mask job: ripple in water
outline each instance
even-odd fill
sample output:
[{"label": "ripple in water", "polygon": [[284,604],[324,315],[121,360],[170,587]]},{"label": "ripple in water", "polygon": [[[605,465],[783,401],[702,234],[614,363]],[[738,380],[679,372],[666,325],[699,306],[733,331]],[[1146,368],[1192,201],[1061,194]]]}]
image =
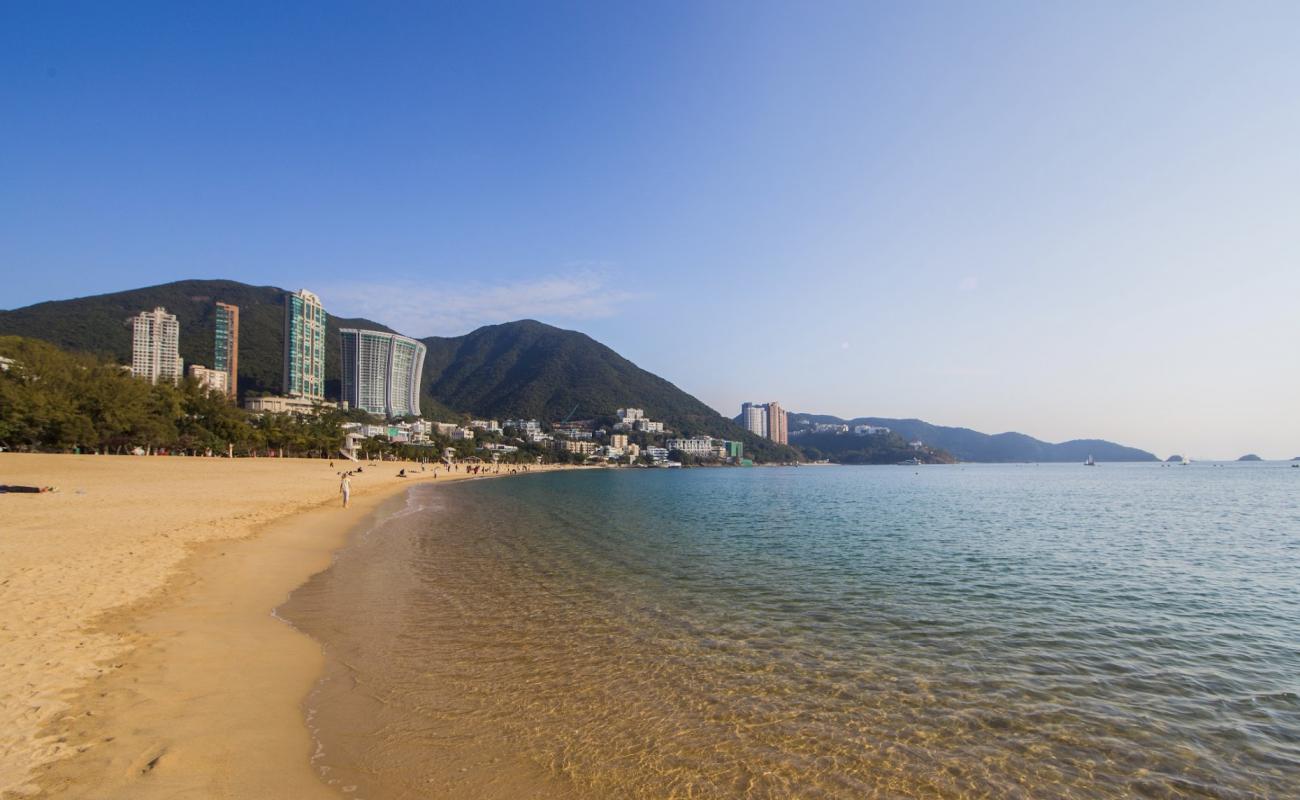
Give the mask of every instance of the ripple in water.
[{"label": "ripple in water", "polygon": [[1078,797],[1239,798],[1300,796],[1300,483],[1286,470],[1267,465],[1170,469],[1149,465],[1010,466],[644,471],[559,474],[413,490],[407,508],[354,541],[328,570],[297,591],[281,613],[324,643],[330,665],[310,704],[322,775],[351,797],[830,798],[895,797],[1010,798]]}]

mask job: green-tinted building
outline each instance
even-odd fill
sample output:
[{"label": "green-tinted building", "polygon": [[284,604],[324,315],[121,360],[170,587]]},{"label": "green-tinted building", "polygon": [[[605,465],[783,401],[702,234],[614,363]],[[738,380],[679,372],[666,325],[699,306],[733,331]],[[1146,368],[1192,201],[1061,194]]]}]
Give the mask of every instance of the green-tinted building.
[{"label": "green-tinted building", "polygon": [[316,295],[304,289],[294,293],[285,293],[284,355],[283,364],[283,393],[288,396],[324,400],[325,347],[326,315],[320,300]]},{"label": "green-tinted building", "polygon": [[237,395],[238,355],[239,343],[239,306],[216,302],[214,355],[214,369],[227,375],[227,393],[233,400]]},{"label": "green-tinted building", "polygon": [[743,442],[726,440],[725,442],[727,457],[739,460],[743,458]]}]

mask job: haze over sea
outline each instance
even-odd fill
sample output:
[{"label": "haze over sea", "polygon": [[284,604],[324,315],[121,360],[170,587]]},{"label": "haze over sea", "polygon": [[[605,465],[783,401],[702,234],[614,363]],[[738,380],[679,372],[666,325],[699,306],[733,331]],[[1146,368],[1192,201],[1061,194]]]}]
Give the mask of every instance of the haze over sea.
[{"label": "haze over sea", "polygon": [[330,568],[296,591],[280,613],[323,642],[330,665],[308,705],[323,774],[352,797],[803,798],[920,797],[1126,797],[1233,798],[1300,797],[1300,470],[1264,463],[1176,466],[1141,464],[659,470],[613,470],[414,488],[402,507],[353,540]]}]

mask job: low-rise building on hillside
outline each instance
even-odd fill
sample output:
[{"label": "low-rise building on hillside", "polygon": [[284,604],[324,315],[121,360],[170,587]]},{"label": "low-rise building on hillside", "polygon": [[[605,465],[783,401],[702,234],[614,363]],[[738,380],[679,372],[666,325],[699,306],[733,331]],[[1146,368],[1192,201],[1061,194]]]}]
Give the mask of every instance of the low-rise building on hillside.
[{"label": "low-rise building on hillside", "polygon": [[709,437],[696,437],[692,438],[677,438],[667,439],[666,448],[670,451],[676,450],[688,455],[701,458],[713,457],[717,454],[713,439]]},{"label": "low-rise building on hillside", "polygon": [[189,377],[193,378],[200,386],[210,391],[215,391],[229,395],[228,374],[224,371],[209,369],[202,365],[193,364],[189,366],[187,370]]},{"label": "low-rise building on hillside", "polygon": [[594,441],[572,440],[565,439],[563,440],[555,440],[557,449],[566,452],[575,453],[586,456],[595,455],[598,449],[598,445]]},{"label": "low-rise building on hillside", "polygon": [[274,395],[247,397],[244,403],[244,409],[254,413],[290,413],[302,415],[316,415],[336,406],[321,401],[306,397],[290,397]]}]

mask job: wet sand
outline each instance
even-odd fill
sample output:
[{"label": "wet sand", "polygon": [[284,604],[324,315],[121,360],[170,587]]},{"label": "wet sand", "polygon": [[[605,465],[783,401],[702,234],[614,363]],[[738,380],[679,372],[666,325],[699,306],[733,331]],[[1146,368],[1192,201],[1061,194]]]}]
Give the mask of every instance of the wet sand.
[{"label": "wet sand", "polygon": [[[294,587],[330,564],[331,554],[387,502],[399,502],[406,486],[434,479],[427,471],[402,480],[393,476],[404,464],[383,464],[354,477],[352,508],[339,508],[337,468],[322,460],[153,458],[0,454],[0,482],[58,486],[57,494],[0,495],[0,797],[333,797],[309,766],[311,744],[300,706],[323,667],[320,646],[270,613]],[[464,473],[439,474],[438,481],[463,480]]]}]

